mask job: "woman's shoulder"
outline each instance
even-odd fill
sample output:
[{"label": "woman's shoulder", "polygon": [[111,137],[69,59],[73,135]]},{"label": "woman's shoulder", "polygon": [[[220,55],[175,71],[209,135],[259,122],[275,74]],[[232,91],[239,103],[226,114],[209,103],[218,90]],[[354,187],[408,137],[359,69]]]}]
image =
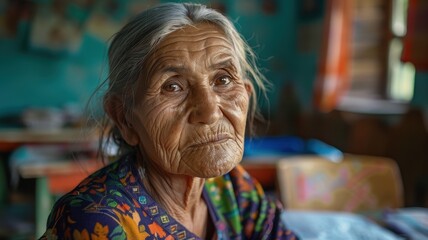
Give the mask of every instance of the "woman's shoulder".
[{"label": "woman's shoulder", "polygon": [[76,234],[89,234],[97,232],[103,232],[112,236],[120,236],[124,234],[123,226],[135,228],[134,213],[140,212],[136,209],[138,199],[129,190],[138,185],[137,178],[132,170],[132,159],[127,158],[122,158],[92,174],[81,182],[75,189],[61,197],[56,203],[49,217],[48,222],[46,235],[54,233],[59,237],[66,237],[61,234],[67,234],[76,232]]},{"label": "woman's shoulder", "polygon": [[118,188],[119,189],[127,185],[132,175],[130,163],[132,163],[128,157],[123,157],[105,166],[91,174],[80,182],[75,188],[64,196],[66,200],[67,199],[72,196],[81,196],[90,195],[95,197],[101,195],[105,195],[105,190],[110,189]]},{"label": "woman's shoulder", "polygon": [[137,184],[137,177],[132,170],[133,168],[133,163],[132,158],[128,156],[125,156],[109,164],[95,172],[91,174],[83,180],[71,191],[60,198],[56,204],[76,206],[76,202],[86,202],[90,203],[95,202],[105,201],[105,199],[114,198],[117,200],[126,199],[127,196],[124,192],[130,185]]}]

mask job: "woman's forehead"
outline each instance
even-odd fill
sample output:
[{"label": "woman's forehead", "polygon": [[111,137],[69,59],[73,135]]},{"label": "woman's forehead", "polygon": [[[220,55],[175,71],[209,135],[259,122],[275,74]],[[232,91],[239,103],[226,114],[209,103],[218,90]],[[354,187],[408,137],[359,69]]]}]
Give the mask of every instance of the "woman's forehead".
[{"label": "woman's forehead", "polygon": [[203,65],[206,67],[211,67],[226,61],[235,67],[239,68],[237,59],[232,46],[221,29],[213,24],[208,24],[204,23],[193,26],[187,26],[166,36],[159,44],[148,59],[146,66],[152,71],[156,72],[170,66],[199,65]]},{"label": "woman's forehead", "polygon": [[189,51],[198,51],[210,48],[216,47],[220,48],[224,48],[224,50],[233,51],[232,45],[229,40],[224,33],[221,28],[213,24],[205,23],[201,23],[199,24],[186,26],[173,32],[169,34],[160,42],[156,48],[155,52],[160,53],[167,53],[172,50],[180,50],[185,49]]}]

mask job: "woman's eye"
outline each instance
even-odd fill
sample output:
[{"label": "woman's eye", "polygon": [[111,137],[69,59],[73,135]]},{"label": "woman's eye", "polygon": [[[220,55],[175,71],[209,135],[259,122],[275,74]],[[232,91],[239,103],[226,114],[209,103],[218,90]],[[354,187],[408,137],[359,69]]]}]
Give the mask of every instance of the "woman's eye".
[{"label": "woman's eye", "polygon": [[165,91],[170,92],[177,92],[183,90],[181,86],[180,85],[175,83],[170,83],[172,84],[166,84],[163,88]]},{"label": "woman's eye", "polygon": [[216,85],[227,85],[231,82],[231,78],[228,76],[223,76],[221,77],[216,79],[215,84]]}]

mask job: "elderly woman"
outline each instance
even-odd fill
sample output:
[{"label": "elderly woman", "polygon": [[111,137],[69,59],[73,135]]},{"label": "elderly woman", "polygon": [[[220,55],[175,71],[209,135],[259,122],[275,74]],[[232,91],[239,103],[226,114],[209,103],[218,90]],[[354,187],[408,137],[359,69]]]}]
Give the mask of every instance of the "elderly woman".
[{"label": "elderly woman", "polygon": [[293,234],[284,228],[280,219],[280,206],[266,197],[258,183],[250,177],[238,163],[242,160],[247,114],[251,120],[255,111],[250,105],[250,99],[255,99],[253,83],[263,90],[263,79],[254,65],[254,56],[228,19],[219,13],[202,5],[188,4],[165,4],[142,12],[115,35],[109,50],[109,67],[108,88],[104,97],[104,109],[113,125],[111,138],[115,139],[121,150],[122,156],[116,161],[93,174],[57,202],[49,218],[46,232],[43,238],[50,239],[294,239]]}]

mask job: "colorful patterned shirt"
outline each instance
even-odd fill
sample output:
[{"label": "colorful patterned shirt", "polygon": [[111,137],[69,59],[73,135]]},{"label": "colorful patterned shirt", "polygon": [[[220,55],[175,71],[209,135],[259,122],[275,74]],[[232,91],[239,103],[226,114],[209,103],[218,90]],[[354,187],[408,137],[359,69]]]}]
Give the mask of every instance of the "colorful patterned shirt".
[{"label": "colorful patterned shirt", "polygon": [[[128,155],[96,172],[81,182],[75,189],[58,200],[48,219],[47,230],[42,239],[90,239],[94,240],[115,239],[201,239],[196,235],[188,230],[171,216],[157,203],[148,194],[142,183],[143,174],[133,155]],[[241,166],[238,166],[224,176],[207,179],[202,193],[216,230],[214,238],[221,239],[295,239],[294,234],[284,228],[280,219],[280,207],[265,196],[260,186],[245,172]]]}]

